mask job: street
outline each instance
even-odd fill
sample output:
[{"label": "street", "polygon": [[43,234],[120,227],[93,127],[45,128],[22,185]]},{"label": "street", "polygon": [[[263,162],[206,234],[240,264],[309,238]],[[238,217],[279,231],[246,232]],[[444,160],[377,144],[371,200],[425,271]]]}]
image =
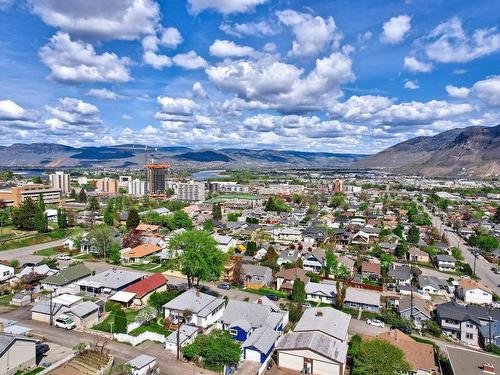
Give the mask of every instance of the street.
[{"label": "street", "polygon": [[19,260],[20,264],[31,262],[35,263],[40,261],[44,258],[41,256],[31,255],[36,251],[63,245],[66,238],[57,240],[40,244],[19,248],[8,250],[4,250],[0,251],[0,258],[9,261],[15,259]]},{"label": "street", "polygon": [[[449,243],[450,246],[458,247],[462,252],[465,262],[469,264],[474,269],[474,255],[472,254],[471,249],[459,235],[451,228],[444,224],[440,218],[429,212],[433,225],[437,228],[441,235],[444,234]],[[480,278],[482,283],[491,289],[495,294],[500,295],[500,275],[494,274],[491,270],[492,265],[479,255],[476,261],[476,275]]]}]

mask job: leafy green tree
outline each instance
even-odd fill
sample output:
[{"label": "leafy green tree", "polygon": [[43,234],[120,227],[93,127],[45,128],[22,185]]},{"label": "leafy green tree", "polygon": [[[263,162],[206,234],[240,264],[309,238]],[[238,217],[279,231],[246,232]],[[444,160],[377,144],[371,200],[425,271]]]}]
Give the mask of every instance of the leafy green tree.
[{"label": "leafy green tree", "polygon": [[241,213],[237,212],[233,212],[228,214],[228,221],[231,222],[236,222],[241,215]]},{"label": "leafy green tree", "polygon": [[362,337],[358,335],[354,335],[349,342],[348,352],[347,355],[352,358],[356,358],[359,357],[361,351]]},{"label": "leafy green tree", "polygon": [[214,229],[214,223],[212,219],[207,219],[203,224],[203,230],[208,231],[206,232],[211,233]]},{"label": "leafy green tree", "polygon": [[212,208],[212,216],[214,220],[218,221],[222,220],[222,206],[219,204],[214,204]]},{"label": "leafy green tree", "polygon": [[336,285],[335,306],[337,309],[341,310],[343,309],[346,296],[347,287],[347,283],[337,281]]},{"label": "leafy green tree", "polygon": [[108,202],[104,211],[103,219],[105,224],[112,226],[113,226],[114,222],[114,215],[115,211],[113,201],[111,198]]},{"label": "leafy green tree", "polygon": [[257,246],[256,242],[252,241],[248,241],[247,243],[247,247],[244,255],[253,256],[256,254],[257,250]]},{"label": "leafy green tree", "polygon": [[325,259],[324,274],[326,278],[328,278],[330,274],[336,275],[338,266],[338,260],[331,249],[327,249],[325,255]]},{"label": "leafy green tree", "polygon": [[289,318],[290,322],[295,323],[299,321],[303,314],[303,308],[302,303],[298,302],[293,302],[291,301],[286,305],[285,310],[289,310]]},{"label": "leafy green tree", "polygon": [[482,250],[487,252],[491,252],[496,249],[500,246],[499,240],[495,238],[497,237],[486,235],[480,234],[478,235],[474,235],[469,239],[469,243],[473,246],[475,246]]},{"label": "leafy green tree", "polygon": [[9,265],[15,269],[17,269],[18,268],[20,263],[18,259],[12,259],[9,264],[11,264]]},{"label": "leafy green tree", "polygon": [[253,224],[259,224],[259,222],[258,218],[251,217],[247,217],[246,219],[246,223]]},{"label": "leafy green tree", "polygon": [[12,221],[14,225],[18,228],[28,230],[34,230],[35,226],[34,217],[38,210],[37,206],[34,200],[30,196],[20,204],[18,208],[14,208],[12,211]]},{"label": "leafy green tree", "polygon": [[407,245],[403,242],[402,242],[398,244],[395,249],[395,254],[398,258],[402,258],[406,255],[407,251]]},{"label": "leafy green tree", "polygon": [[89,213],[87,219],[91,228],[93,228],[95,222],[96,214],[97,216],[100,212],[100,206],[98,201],[96,197],[92,196],[87,200],[87,204],[86,209]]},{"label": "leafy green tree", "polygon": [[127,326],[128,324],[126,314],[122,309],[113,312],[114,318],[113,333],[126,333],[127,331]]},{"label": "leafy green tree", "polygon": [[53,269],[57,269],[59,265],[59,263],[57,259],[52,257],[44,257],[40,263],[40,264],[44,264],[48,266],[49,268]]},{"label": "leafy green tree", "polygon": [[188,287],[195,285],[199,285],[199,281],[205,281],[216,280],[222,275],[224,264],[226,260],[226,255],[218,249],[216,241],[206,231],[188,230],[173,237],[170,242],[170,247],[171,251],[181,250],[182,252],[178,258],[181,272],[187,277],[188,283]]},{"label": "leafy green tree", "polygon": [[419,242],[420,238],[420,231],[418,227],[413,224],[412,224],[408,232],[408,242],[413,243],[411,244],[416,244]]},{"label": "leafy green tree", "polygon": [[174,213],[173,218],[173,222],[174,228],[172,229],[178,229],[182,228],[187,229],[192,229],[193,226],[192,221],[187,213],[181,210],[179,210]]},{"label": "leafy green tree", "polygon": [[393,232],[394,234],[402,239],[404,238],[403,235],[403,227],[400,225],[399,225],[395,228],[394,228]]},{"label": "leafy green tree", "polygon": [[231,337],[228,332],[219,330],[213,330],[209,335],[201,334],[196,337],[193,343],[181,348],[185,359],[193,361],[201,358],[203,366],[213,371],[222,372],[225,366],[231,366],[239,364],[241,354],[240,343]]},{"label": "leafy green tree", "polygon": [[352,375],[399,375],[407,372],[412,369],[406,361],[404,353],[399,349],[386,340],[380,339],[372,339],[370,340],[362,341],[358,356],[354,358],[354,363],[352,371]]},{"label": "leafy green tree", "polygon": [[109,253],[109,258],[111,262],[115,264],[119,264],[121,260],[121,256],[120,247],[117,242],[110,244]]},{"label": "leafy green tree", "polygon": [[96,226],[90,231],[89,236],[93,245],[98,249],[100,257],[106,258],[107,255],[115,241],[113,228],[105,224],[101,224]]},{"label": "leafy green tree", "polygon": [[330,206],[334,208],[336,208],[344,206],[346,203],[346,198],[344,193],[340,192],[336,192],[331,198],[330,202]]},{"label": "leafy green tree", "polygon": [[294,280],[293,287],[291,297],[292,301],[297,302],[303,303],[306,299],[306,295],[305,284],[301,279],[297,278]]},{"label": "leafy green tree", "polygon": [[174,290],[169,290],[171,291],[166,291],[156,292],[152,293],[148,300],[148,305],[154,308],[159,312],[162,310],[164,304],[168,303],[171,300],[176,297],[179,293],[178,291]]},{"label": "leafy green tree", "polygon": [[268,200],[265,206],[265,211],[273,211],[278,213],[278,214],[282,212],[289,212],[292,210],[291,209],[285,202],[282,198],[271,196]]},{"label": "leafy green tree", "polygon": [[131,209],[130,209],[128,213],[128,217],[126,223],[126,225],[129,230],[135,228],[139,225],[140,221],[140,218],[137,211],[133,208]]},{"label": "leafy green tree", "polygon": [[74,199],[76,201],[78,198],[76,192],[74,188],[72,188],[70,194],[69,193],[69,198]]},{"label": "leafy green tree", "polygon": [[84,188],[81,188],[81,189],[78,196],[78,202],[82,203],[86,203],[87,201],[87,196],[86,192]]}]

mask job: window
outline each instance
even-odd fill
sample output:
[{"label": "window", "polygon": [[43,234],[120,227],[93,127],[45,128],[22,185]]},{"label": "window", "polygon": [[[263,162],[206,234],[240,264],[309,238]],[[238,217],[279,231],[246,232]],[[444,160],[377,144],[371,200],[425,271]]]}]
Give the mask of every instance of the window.
[{"label": "window", "polygon": [[466,327],[469,328],[473,328],[473,324],[469,323],[466,323]]},{"label": "window", "polygon": [[473,334],[471,333],[466,333],[466,339],[471,340],[473,339]]},{"label": "window", "polygon": [[236,329],[229,329],[229,334],[232,336],[237,336],[238,332]]}]

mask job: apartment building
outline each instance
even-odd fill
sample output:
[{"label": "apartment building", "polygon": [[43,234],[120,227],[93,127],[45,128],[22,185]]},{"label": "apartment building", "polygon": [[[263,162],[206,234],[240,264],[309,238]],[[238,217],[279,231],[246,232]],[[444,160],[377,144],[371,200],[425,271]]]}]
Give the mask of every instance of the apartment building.
[{"label": "apartment building", "polygon": [[70,180],[70,174],[65,173],[61,171],[57,171],[53,174],[49,174],[49,179],[50,185],[51,187],[57,189],[61,189],[60,190],[62,194],[66,194],[70,193],[71,189]]},{"label": "apartment building", "polygon": [[192,181],[188,182],[180,182],[169,185],[175,190],[178,199],[180,200],[197,202],[200,201],[204,201],[206,196],[205,193],[205,184],[202,182],[197,182]]},{"label": "apartment building", "polygon": [[38,201],[39,194],[42,194],[45,203],[53,203],[58,204],[61,199],[61,193],[60,189],[53,188],[49,186],[40,184],[29,184],[21,186],[13,187],[9,190],[4,190],[0,191],[0,201],[4,202],[8,206],[12,206],[17,207],[25,200],[29,197],[33,199],[34,201]]},{"label": "apartment building", "polygon": [[112,193],[117,193],[118,191],[118,182],[117,180],[106,177],[104,178],[95,180],[95,188],[101,192]]},{"label": "apartment building", "polygon": [[248,186],[236,183],[237,182],[215,181],[211,182],[209,182],[209,191],[211,192],[228,193],[248,193],[249,190]]},{"label": "apartment building", "polygon": [[147,188],[146,181],[135,179],[133,180],[129,181],[127,187],[128,193],[129,195],[138,196],[142,196],[146,195],[147,191]]}]

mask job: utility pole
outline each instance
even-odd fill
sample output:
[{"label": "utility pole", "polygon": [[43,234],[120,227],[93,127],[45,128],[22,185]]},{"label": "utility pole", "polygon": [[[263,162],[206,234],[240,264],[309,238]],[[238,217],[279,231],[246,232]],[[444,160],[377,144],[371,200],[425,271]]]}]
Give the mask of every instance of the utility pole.
[{"label": "utility pole", "polygon": [[49,310],[49,314],[50,318],[49,325],[52,326],[53,324],[53,298],[52,300],[53,291],[50,291],[50,295]]},{"label": "utility pole", "polygon": [[180,336],[181,320],[181,316],[179,315],[177,315],[178,322],[177,323],[177,360],[180,361]]},{"label": "utility pole", "polygon": [[473,251],[474,260],[473,271],[473,276],[477,275],[476,274],[476,263],[477,255],[477,251]]}]

